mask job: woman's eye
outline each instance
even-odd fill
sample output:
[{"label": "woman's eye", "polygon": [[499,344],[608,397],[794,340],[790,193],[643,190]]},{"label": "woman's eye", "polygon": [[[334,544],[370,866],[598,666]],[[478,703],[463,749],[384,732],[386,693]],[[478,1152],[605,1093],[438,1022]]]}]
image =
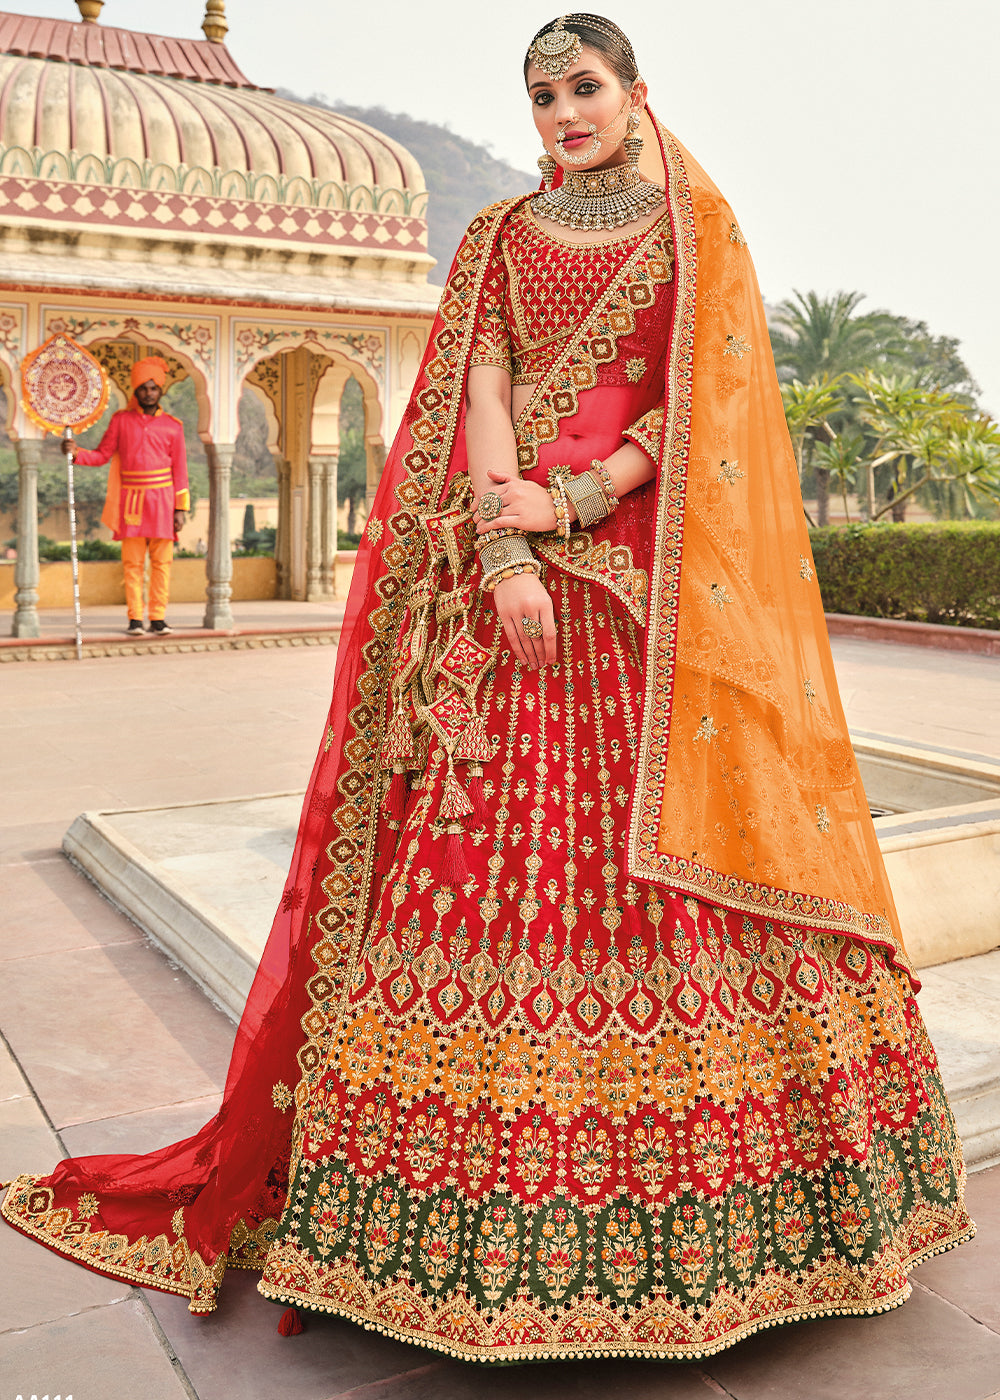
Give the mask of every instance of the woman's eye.
[{"label": "woman's eye", "polygon": [[537,94],[534,100],[536,105],[544,106],[549,104],[551,101],[551,94],[544,92]]},{"label": "woman's eye", "polygon": [[599,85],[589,79],[579,85],[576,90],[576,95],[586,96],[591,95],[599,90]]}]

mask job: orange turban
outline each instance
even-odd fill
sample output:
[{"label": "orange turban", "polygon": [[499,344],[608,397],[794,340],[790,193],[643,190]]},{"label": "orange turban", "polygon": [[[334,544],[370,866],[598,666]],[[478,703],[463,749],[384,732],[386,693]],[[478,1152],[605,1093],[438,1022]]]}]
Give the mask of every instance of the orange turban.
[{"label": "orange turban", "polygon": [[168,372],[168,365],[161,357],[151,356],[138,361],[134,364],[131,371],[131,385],[133,389],[152,379],[161,389],[165,383]]}]

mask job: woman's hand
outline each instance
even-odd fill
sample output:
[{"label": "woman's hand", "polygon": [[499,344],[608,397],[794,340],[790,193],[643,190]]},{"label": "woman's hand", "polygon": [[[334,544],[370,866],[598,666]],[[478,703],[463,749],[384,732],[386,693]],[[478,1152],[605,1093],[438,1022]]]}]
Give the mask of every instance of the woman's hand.
[{"label": "woman's hand", "polygon": [[[538,577],[531,572],[500,580],[493,591],[494,607],[504,627],[508,642],[515,657],[529,670],[534,670],[545,664],[554,664],[557,658],[557,637],[552,600]],[[541,624],[541,635],[533,638],[526,635],[522,625],[525,618]]]},{"label": "woman's hand", "polygon": [[503,504],[501,515],[485,521],[476,508],[477,532],[482,534],[498,528],[513,528],[528,532],[546,532],[556,529],[555,509],[549,491],[539,483],[523,480],[513,471],[490,469],[487,474],[490,484],[487,494],[496,494]]}]

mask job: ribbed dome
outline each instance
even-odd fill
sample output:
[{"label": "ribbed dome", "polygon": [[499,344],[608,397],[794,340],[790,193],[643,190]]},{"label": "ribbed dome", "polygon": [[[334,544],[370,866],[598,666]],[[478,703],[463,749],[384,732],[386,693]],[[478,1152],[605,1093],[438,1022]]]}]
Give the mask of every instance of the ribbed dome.
[{"label": "ribbed dome", "polygon": [[[229,65],[207,78],[165,75],[163,58],[154,73],[148,56],[139,55],[134,40],[148,37],[65,21],[48,21],[42,41],[13,43],[8,22],[42,23],[0,14],[0,88],[0,169],[7,173],[30,173],[22,168],[27,158],[39,177],[176,190],[269,201],[423,214],[424,179],[418,163],[402,146],[361,123],[325,110],[289,101],[248,83],[221,45],[190,41],[155,41],[174,45],[172,73],[204,69],[203,49],[215,60],[225,55]],[[96,32],[103,39],[104,66],[80,45],[83,37],[92,42]],[[107,54],[109,38],[115,35],[134,41]]]}]

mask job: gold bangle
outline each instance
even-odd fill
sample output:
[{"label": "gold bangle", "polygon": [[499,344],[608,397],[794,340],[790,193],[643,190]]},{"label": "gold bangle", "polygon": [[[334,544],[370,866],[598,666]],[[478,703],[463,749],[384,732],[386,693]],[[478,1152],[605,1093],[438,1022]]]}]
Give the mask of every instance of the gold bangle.
[{"label": "gold bangle", "polygon": [[527,573],[532,573],[539,578],[541,574],[541,566],[538,560],[533,559],[530,563],[525,562],[510,566],[484,577],[480,584],[480,591],[487,594],[492,593],[498,583],[504,579]]},{"label": "gold bangle", "polygon": [[615,491],[606,463],[600,459],[594,459],[591,464],[591,468],[603,490],[607,501],[609,513],[617,508],[620,503]]},{"label": "gold bangle", "polygon": [[552,500],[556,519],[556,531],[563,540],[568,541],[570,537],[570,523],[567,496],[565,486],[565,479],[569,472],[569,468],[557,466],[551,469],[549,473],[549,493]]},{"label": "gold bangle", "polygon": [[523,533],[517,533],[490,541],[481,548],[479,555],[482,578],[480,586],[487,592],[489,580],[500,575],[506,568],[536,566],[537,562]]},{"label": "gold bangle", "polygon": [[485,532],[483,534],[477,535],[474,546],[477,551],[481,551],[483,547],[493,541],[517,535],[523,536],[525,532],[515,527],[506,527]]},{"label": "gold bangle", "polygon": [[589,470],[568,479],[565,484],[565,491],[575,510],[578,523],[582,529],[588,529],[603,519],[610,513],[607,499],[600,482],[594,472]]}]

